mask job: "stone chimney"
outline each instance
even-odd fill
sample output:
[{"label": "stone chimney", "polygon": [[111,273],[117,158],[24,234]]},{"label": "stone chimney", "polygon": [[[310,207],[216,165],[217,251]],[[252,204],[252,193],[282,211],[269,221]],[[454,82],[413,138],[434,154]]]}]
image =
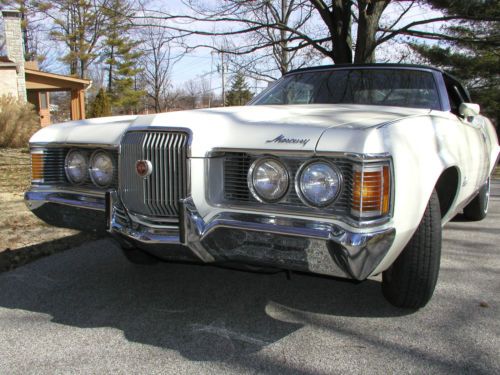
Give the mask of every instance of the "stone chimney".
[{"label": "stone chimney", "polygon": [[17,76],[18,96],[20,100],[27,101],[25,73],[24,42],[21,27],[21,13],[16,10],[2,10],[2,14],[4,22],[4,30],[5,46],[8,59],[17,64]]}]

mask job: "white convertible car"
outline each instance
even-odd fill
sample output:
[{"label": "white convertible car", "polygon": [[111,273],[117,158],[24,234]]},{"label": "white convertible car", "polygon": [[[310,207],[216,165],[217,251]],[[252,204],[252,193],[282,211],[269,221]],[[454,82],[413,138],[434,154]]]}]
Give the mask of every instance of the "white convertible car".
[{"label": "white convertible car", "polygon": [[490,177],[499,153],[498,139],[491,122],[480,114],[478,105],[472,104],[468,93],[452,76],[431,67],[407,65],[376,64],[372,65],[327,66],[291,71],[245,106],[196,110],[140,116],[109,117],[54,125],[40,130],[30,140],[32,163],[32,186],[24,198],[34,214],[50,224],[84,230],[106,230],[118,240],[130,261],[142,262],[157,258],[175,261],[191,261],[254,268],[296,270],[359,280],[382,274],[382,291],[387,300],[399,307],[416,308],[424,306],[432,296],[439,273],[442,226],[461,211],[469,220],[480,220],[487,215]]}]

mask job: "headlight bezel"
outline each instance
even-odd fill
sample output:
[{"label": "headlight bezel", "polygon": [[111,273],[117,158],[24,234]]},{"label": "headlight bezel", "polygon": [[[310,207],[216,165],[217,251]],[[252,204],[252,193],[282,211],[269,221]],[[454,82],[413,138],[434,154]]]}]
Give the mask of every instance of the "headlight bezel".
[{"label": "headlight bezel", "polygon": [[[303,163],[299,168],[295,176],[295,190],[297,195],[304,204],[309,207],[318,209],[322,209],[326,207],[330,206],[335,203],[337,199],[341,196],[344,189],[344,177],[340,168],[333,163],[329,160],[322,158],[314,158]],[[338,187],[337,191],[334,196],[327,201],[320,204],[318,204],[309,199],[303,191],[302,186],[302,177],[305,170],[313,164],[324,164],[331,168],[336,174],[338,179]]]},{"label": "headlight bezel", "polygon": [[[71,184],[77,186],[83,185],[88,180],[89,176],[89,167],[90,165],[89,152],[83,149],[73,148],[67,152],[65,157],[64,164],[64,169],[66,177]],[[75,181],[69,172],[69,165],[68,163],[70,155],[77,153],[84,157],[85,163],[84,174],[83,178],[79,181]]]},{"label": "headlight bezel", "polygon": [[[252,195],[258,202],[270,204],[279,202],[285,197],[286,197],[290,189],[291,184],[290,173],[285,163],[278,158],[273,156],[266,155],[254,160],[249,169],[247,175],[247,184],[250,191]],[[281,167],[284,172],[283,176],[285,177],[286,181],[286,187],[279,196],[273,199],[269,199],[261,195],[258,190],[255,186],[254,181],[254,174],[258,167],[269,161],[273,162]]]},{"label": "headlight bezel", "polygon": [[[113,155],[105,149],[95,149],[92,153],[89,159],[88,168],[88,174],[93,184],[98,188],[103,189],[107,188],[112,185],[114,180],[115,168],[116,170]],[[109,158],[111,166],[111,172],[109,180],[106,184],[100,184],[97,179],[94,175],[94,169],[93,165],[96,158],[98,154],[102,154]]]}]

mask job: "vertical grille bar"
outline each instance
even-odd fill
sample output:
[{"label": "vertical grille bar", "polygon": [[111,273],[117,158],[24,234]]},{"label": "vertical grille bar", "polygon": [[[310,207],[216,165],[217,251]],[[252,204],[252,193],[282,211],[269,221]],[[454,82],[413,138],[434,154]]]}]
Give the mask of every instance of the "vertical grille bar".
[{"label": "vertical grille bar", "polygon": [[[169,218],[178,218],[179,212],[179,200],[187,196],[187,153],[188,135],[181,132],[144,131],[127,133],[124,137],[121,145],[119,190],[123,203],[127,209],[134,213],[150,217]],[[135,165],[138,160],[149,160],[153,166],[152,173],[146,178],[139,177],[135,170]]]}]

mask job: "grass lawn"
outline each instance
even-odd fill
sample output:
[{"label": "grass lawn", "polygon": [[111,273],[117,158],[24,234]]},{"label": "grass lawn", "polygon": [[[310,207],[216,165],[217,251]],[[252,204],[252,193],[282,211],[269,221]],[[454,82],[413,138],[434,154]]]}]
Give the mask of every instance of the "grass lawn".
[{"label": "grass lawn", "polygon": [[93,233],[81,233],[77,231],[49,226],[32,214],[23,202],[23,194],[29,188],[31,171],[30,162],[30,155],[26,149],[0,149],[0,272],[5,271],[43,256],[75,246],[89,240],[98,238]]}]

